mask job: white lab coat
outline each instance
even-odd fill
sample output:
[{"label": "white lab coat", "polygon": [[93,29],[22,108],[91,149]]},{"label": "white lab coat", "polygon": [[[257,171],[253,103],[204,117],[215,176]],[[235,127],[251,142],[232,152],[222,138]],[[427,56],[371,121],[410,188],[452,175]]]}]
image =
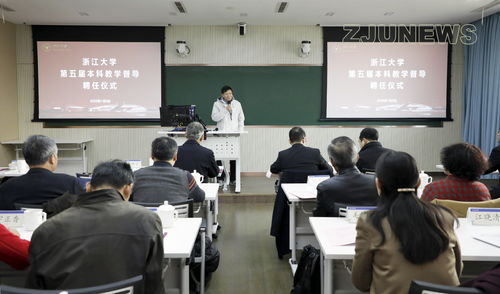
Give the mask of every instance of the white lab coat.
[{"label": "white lab coat", "polygon": [[211,116],[212,120],[217,123],[217,128],[221,131],[243,131],[245,117],[243,112],[242,107],[240,102],[234,99],[231,101],[232,115],[225,107],[228,105],[221,97],[214,102]]}]

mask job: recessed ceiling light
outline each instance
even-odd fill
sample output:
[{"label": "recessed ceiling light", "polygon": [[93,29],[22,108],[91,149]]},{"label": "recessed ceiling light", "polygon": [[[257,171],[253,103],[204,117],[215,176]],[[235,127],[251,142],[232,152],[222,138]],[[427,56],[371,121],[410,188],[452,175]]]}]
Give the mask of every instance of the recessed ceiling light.
[{"label": "recessed ceiling light", "polygon": [[384,16],[391,16],[395,13],[391,11],[390,12],[386,12],[385,11]]},{"label": "recessed ceiling light", "polygon": [[179,13],[186,13],[186,11],[185,7],[183,3],[179,1],[175,1],[174,4],[177,9]]},{"label": "recessed ceiling light", "polygon": [[332,12],[329,12],[325,13],[325,16],[332,16],[336,13]]},{"label": "recessed ceiling light", "polygon": [[248,13],[240,13],[240,16],[243,17],[247,17],[248,15]]},{"label": "recessed ceiling light", "polygon": [[284,13],[286,9],[288,6],[288,2],[279,2],[277,6],[277,13]]},{"label": "recessed ceiling light", "polygon": [[89,14],[85,12],[79,12],[78,14],[81,16],[89,16]]}]

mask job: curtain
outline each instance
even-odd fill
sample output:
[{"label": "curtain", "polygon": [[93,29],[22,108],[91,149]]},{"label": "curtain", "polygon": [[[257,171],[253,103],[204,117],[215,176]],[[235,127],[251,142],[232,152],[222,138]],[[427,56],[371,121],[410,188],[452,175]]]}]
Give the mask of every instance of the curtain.
[{"label": "curtain", "polygon": [[500,13],[497,13],[484,19],[483,24],[480,20],[474,23],[476,28],[477,40],[473,45],[464,45],[464,87],[463,120],[463,137],[464,141],[477,145],[487,156],[496,144],[496,134],[500,127]]}]

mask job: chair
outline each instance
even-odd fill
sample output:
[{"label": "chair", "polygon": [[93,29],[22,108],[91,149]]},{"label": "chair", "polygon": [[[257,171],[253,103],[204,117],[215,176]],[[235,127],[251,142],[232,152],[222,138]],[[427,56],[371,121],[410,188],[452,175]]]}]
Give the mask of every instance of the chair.
[{"label": "chair", "polygon": [[467,215],[467,211],[469,207],[488,208],[500,208],[500,198],[497,199],[484,201],[474,202],[458,201],[442,199],[433,199],[431,202],[448,208],[454,211],[459,218],[465,218]]},{"label": "chair", "polygon": [[289,210],[287,197],[281,187],[281,184],[286,183],[306,183],[309,175],[332,175],[330,170],[285,170],[281,172],[280,181],[280,185],[275,199],[272,218],[271,230],[270,234],[275,237],[276,245],[278,256],[280,259],[284,255],[290,253],[289,238]]},{"label": "chair", "polygon": [[135,288],[142,286],[143,275],[139,275],[131,278],[116,282],[104,285],[85,288],[72,289],[66,290],[48,290],[28,289],[9,286],[4,285],[0,286],[0,293],[5,294],[72,294],[132,294],[138,290],[134,291]]},{"label": "chair", "polygon": [[[178,217],[183,217],[181,218],[189,217],[193,217],[194,213],[193,212],[193,199],[188,199],[183,201],[175,202],[170,202],[168,203],[176,208],[174,209],[178,211]],[[135,202],[131,201],[131,203],[142,206],[150,208],[160,207],[158,206],[163,205],[163,203],[153,203],[139,202]]]},{"label": "chair", "polygon": [[475,288],[458,287],[441,285],[432,283],[415,280],[411,282],[410,288],[408,294],[427,294],[425,293],[432,294],[472,294],[485,293]]},{"label": "chair", "polygon": [[91,179],[91,174],[87,173],[76,173],[76,176],[80,185],[84,190],[86,189],[86,185]]},{"label": "chair", "polygon": [[14,206],[16,210],[36,209],[43,209],[43,204],[36,204],[18,203],[14,203]]}]

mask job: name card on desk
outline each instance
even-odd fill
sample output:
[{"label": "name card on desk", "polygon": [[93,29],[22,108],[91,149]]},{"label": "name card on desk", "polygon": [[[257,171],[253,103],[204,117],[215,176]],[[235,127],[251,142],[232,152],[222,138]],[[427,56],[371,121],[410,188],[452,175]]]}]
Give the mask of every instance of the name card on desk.
[{"label": "name card on desk", "polygon": [[[349,206],[345,208],[345,217],[346,217],[348,221],[352,223],[357,222],[357,220],[363,212],[375,209],[377,207],[373,206]],[[342,209],[340,209],[340,213],[342,213]]]},{"label": "name card on desk", "polygon": [[0,211],[0,224],[1,224],[7,227],[12,227],[14,228],[23,226],[23,221],[24,211],[8,210],[6,211]]},{"label": "name card on desk", "polygon": [[500,225],[500,208],[477,208],[469,207],[467,214],[467,218],[472,225]]}]

